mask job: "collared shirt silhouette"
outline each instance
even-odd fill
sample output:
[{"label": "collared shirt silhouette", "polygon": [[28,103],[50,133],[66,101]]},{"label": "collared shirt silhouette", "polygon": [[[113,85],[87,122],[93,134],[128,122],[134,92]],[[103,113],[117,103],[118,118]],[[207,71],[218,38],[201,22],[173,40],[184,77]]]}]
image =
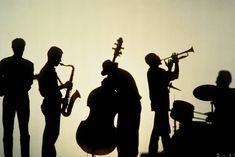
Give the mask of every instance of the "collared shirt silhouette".
[{"label": "collared shirt silhouette", "polygon": [[29,121],[30,109],[30,105],[28,92],[31,88],[33,81],[34,73],[33,75],[34,70],[34,66],[32,62],[22,57],[25,48],[26,42],[21,38],[17,38],[12,41],[12,49],[14,53],[13,56],[8,57],[1,60],[0,65],[0,75],[4,81],[3,86],[4,84],[3,91],[4,95],[3,104],[3,126],[4,132],[3,139],[4,153],[5,157],[13,157],[13,139],[14,121],[15,115],[17,112],[20,133],[21,155],[23,157],[30,157],[30,138],[28,126]]},{"label": "collared shirt silhouette", "polygon": [[41,70],[38,79],[40,95],[44,97],[43,102],[41,106],[42,113],[44,114],[45,118],[45,126],[43,134],[42,149],[42,157],[55,157],[56,155],[56,151],[55,144],[59,135],[60,129],[61,106],[62,98],[62,93],[59,91],[64,88],[68,88],[72,86],[73,85],[69,82],[64,83],[66,84],[59,85],[58,82],[58,78],[57,74],[55,70],[55,66],[58,66],[61,60],[62,55],[63,53],[61,49],[57,47],[53,46],[49,50],[47,54],[48,58],[47,62]]},{"label": "collared shirt silhouette", "polygon": [[135,81],[131,74],[124,69],[118,68],[117,63],[114,63],[109,60],[105,60],[103,64],[103,69],[102,74],[103,76],[108,75],[105,79],[105,83],[116,91],[117,99],[119,100],[113,100],[118,102],[117,109],[118,116],[117,121],[117,135],[118,133],[117,141],[117,145],[118,157],[138,157],[139,135],[140,114],[141,112],[141,105],[140,101],[141,97],[139,94]]},{"label": "collared shirt silhouette", "polygon": [[[178,58],[176,54],[172,54],[172,60],[169,61],[167,65],[168,67],[168,71],[165,70],[159,67],[161,63],[160,57],[153,53],[150,53],[145,56],[145,60],[149,67],[147,74],[148,83],[149,89],[149,95],[151,102],[151,110],[155,112],[153,129],[152,132],[149,144],[149,154],[153,156],[157,154],[158,150],[158,142],[161,135],[161,137],[162,142],[164,151],[169,146],[170,138],[170,130],[169,117],[168,113],[170,109],[169,94],[169,87],[170,81],[171,81],[178,78],[179,73]],[[175,67],[174,71],[171,71],[174,63]]]}]

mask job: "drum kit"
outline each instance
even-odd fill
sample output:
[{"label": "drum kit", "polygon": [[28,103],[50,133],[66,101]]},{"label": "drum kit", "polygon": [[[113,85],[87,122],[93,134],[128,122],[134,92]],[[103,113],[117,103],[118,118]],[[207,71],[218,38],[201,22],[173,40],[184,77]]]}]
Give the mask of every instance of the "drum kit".
[{"label": "drum kit", "polygon": [[205,113],[203,114],[207,116],[206,121],[212,123],[213,119],[213,111],[214,113],[213,100],[214,99],[216,92],[216,86],[214,85],[208,84],[203,85],[199,86],[194,89],[193,94],[196,98],[203,101],[207,101],[210,102],[211,107],[211,111]]},{"label": "drum kit", "polygon": [[[211,106],[211,112],[202,113],[194,111],[194,105],[185,101],[180,100],[176,100],[173,102],[173,106],[171,110],[170,116],[174,121],[174,125],[175,132],[172,137],[172,139],[178,139],[175,145],[177,151],[175,153],[179,153],[180,147],[184,147],[183,150],[183,154],[198,154],[195,156],[208,157],[206,156],[218,157],[222,156],[227,157],[234,157],[235,155],[234,151],[234,146],[232,146],[232,153],[226,151],[224,155],[223,149],[224,145],[230,149],[231,144],[227,143],[228,144],[218,142],[215,132],[216,132],[213,118],[214,112],[213,105],[213,101],[215,97],[217,88],[215,85],[207,84],[196,87],[193,91],[194,97],[200,100],[209,102]],[[194,119],[201,119],[194,116],[194,112],[200,114],[207,116],[207,118],[203,120],[197,121],[192,120]],[[189,146],[181,141],[189,141],[193,145]],[[180,123],[180,127],[176,131],[176,121]],[[189,134],[192,136],[186,138]],[[196,147],[196,150],[191,147]],[[178,156],[183,156],[178,154]],[[190,134],[188,131],[190,130]],[[181,133],[181,135],[178,134]],[[222,149],[222,154],[221,152]]]},{"label": "drum kit", "polygon": [[[212,102],[216,91],[216,85],[206,84],[197,87],[193,90],[193,94],[195,98],[200,99],[198,100],[206,101],[210,102],[211,107],[211,111],[209,112],[204,113],[198,112],[194,110],[194,105],[191,104],[191,103],[181,100],[175,100],[173,103],[173,108],[172,108],[170,116],[176,121],[180,122],[180,123],[184,121],[185,120],[191,120],[193,119],[204,120],[208,123],[210,123],[211,122],[209,117],[212,113],[213,115],[213,106]],[[206,119],[194,116],[194,113],[204,115],[208,117]]]},{"label": "drum kit", "polygon": [[[211,107],[211,112],[203,113],[194,111],[194,105],[188,102],[181,100],[176,100],[173,102],[173,106],[171,110],[170,116],[174,121],[174,133],[172,137],[172,141],[173,145],[176,151],[174,153],[178,156],[188,156],[190,153],[190,156],[199,156],[204,157],[211,156],[215,156],[215,152],[212,149],[213,142],[212,137],[213,137],[212,122],[208,119],[209,115],[213,112],[213,105],[214,104],[210,103]],[[193,95],[198,99],[204,101],[212,102],[215,92],[216,86],[207,84],[209,85],[203,85],[196,87],[193,91]],[[205,119],[198,117],[194,117],[194,113],[204,115],[208,117]],[[180,126],[179,129],[176,129],[176,122],[179,122]],[[182,141],[189,141],[190,145],[185,143]],[[179,149],[183,149],[182,153]],[[192,120],[194,119],[200,119],[198,120]]]}]

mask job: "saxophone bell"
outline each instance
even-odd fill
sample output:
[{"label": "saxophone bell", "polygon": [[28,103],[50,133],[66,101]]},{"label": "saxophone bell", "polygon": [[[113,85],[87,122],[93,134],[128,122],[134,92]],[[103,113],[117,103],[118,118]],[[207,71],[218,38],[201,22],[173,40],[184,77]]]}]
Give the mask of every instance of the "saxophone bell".
[{"label": "saxophone bell", "polygon": [[66,100],[63,104],[61,112],[63,116],[67,117],[70,116],[71,113],[73,108],[74,103],[77,98],[81,98],[80,94],[78,90],[76,90],[72,95],[70,99],[71,100]]}]

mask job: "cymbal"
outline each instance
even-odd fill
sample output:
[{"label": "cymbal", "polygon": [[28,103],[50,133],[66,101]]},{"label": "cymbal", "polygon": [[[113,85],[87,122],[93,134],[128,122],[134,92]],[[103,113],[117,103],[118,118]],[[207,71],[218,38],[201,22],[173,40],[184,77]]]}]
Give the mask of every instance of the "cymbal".
[{"label": "cymbal", "polygon": [[199,86],[194,89],[193,94],[197,99],[205,101],[212,101],[216,90],[216,86],[214,85],[207,84]]}]

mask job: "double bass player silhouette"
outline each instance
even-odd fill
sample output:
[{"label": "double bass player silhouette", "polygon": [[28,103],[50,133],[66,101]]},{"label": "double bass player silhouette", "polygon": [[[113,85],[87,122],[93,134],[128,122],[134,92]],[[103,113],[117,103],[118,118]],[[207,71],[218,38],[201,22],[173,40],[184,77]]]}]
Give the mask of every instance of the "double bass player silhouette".
[{"label": "double bass player silhouette", "polygon": [[[93,155],[105,155],[110,153],[116,148],[117,144],[117,131],[114,125],[114,119],[117,112],[117,95],[115,90],[112,84],[110,84],[107,78],[104,78],[100,86],[91,91],[89,95],[88,94],[87,104],[90,109],[90,113],[86,120],[82,121],[79,125],[76,134],[76,139],[79,146],[86,152]],[[122,42],[120,39],[115,50],[115,54],[113,62],[118,55],[121,49]]]},{"label": "double bass player silhouette", "polygon": [[137,87],[133,78],[130,73],[122,69],[117,67],[117,64],[112,63],[110,60],[106,60],[103,64],[103,69],[102,73],[103,75],[107,75],[107,80],[113,87],[117,93],[117,100],[118,104],[117,107],[118,111],[117,126],[117,145],[118,157],[137,157],[138,153],[139,137],[139,127],[140,121],[141,105],[140,101],[141,97],[139,94]]},{"label": "double bass player silhouette", "polygon": [[[104,76],[108,76],[102,81],[102,85],[90,93],[88,99],[88,103],[90,102],[89,99],[90,95],[95,92],[96,94],[98,93],[100,99],[96,98],[98,100],[96,105],[101,105],[103,102],[103,105],[108,102],[110,106],[109,105],[108,109],[112,108],[111,112],[112,116],[110,117],[112,121],[117,112],[117,128],[113,129],[116,133],[113,134],[115,139],[114,148],[117,146],[118,157],[137,157],[138,153],[139,139],[139,129],[141,108],[140,97],[134,78],[132,77],[130,73],[122,69],[117,66],[118,65],[115,61],[116,57],[121,54],[120,51],[122,48],[121,46],[122,42],[122,38],[118,39],[117,47],[115,49],[113,61],[109,60],[104,61],[102,65],[103,69],[101,73]],[[77,132],[77,142],[81,145],[82,140],[81,131],[86,126],[80,125]],[[104,93],[101,93],[102,89],[104,91],[109,91],[106,97],[103,96]],[[93,138],[93,144],[95,145],[96,142],[101,143],[106,140],[95,141]],[[107,153],[112,152],[112,148],[110,151],[105,152]],[[113,147],[107,147],[108,149]],[[96,154],[101,152],[95,152]],[[104,113],[106,116],[107,112]],[[86,127],[89,126],[87,123]],[[89,122],[90,117],[88,117]],[[109,136],[111,134],[106,134]]]},{"label": "double bass player silhouette", "polygon": [[[138,91],[138,89],[134,79],[131,74],[127,71],[123,69],[119,68],[117,63],[115,63],[115,56],[119,55],[118,53],[114,53],[114,57],[113,61],[108,60],[104,61],[102,66],[103,68],[101,75],[106,76],[107,81],[110,85],[116,92],[118,105],[117,104],[118,112],[117,110],[118,115],[117,120],[117,145],[118,157],[137,157],[138,153],[139,139],[139,127],[140,123],[141,105],[140,101],[141,97]],[[122,42],[122,38],[119,38],[118,42]],[[117,47],[119,46],[117,43]]]}]

